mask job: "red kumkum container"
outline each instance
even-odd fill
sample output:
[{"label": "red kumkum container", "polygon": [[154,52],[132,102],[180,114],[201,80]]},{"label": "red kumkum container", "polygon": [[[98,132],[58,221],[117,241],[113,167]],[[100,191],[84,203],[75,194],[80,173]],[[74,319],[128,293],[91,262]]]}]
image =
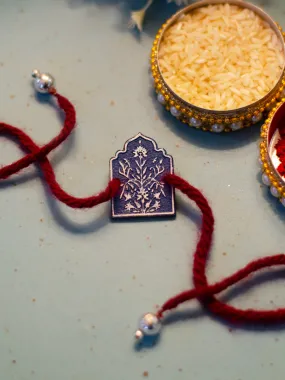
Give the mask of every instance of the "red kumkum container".
[{"label": "red kumkum container", "polygon": [[285,208],[285,177],[281,176],[277,169],[281,163],[276,151],[276,145],[280,138],[280,134],[278,128],[285,124],[285,97],[270,113],[261,130],[260,156],[260,160],[262,167],[262,182],[269,187],[272,196],[277,197]]}]

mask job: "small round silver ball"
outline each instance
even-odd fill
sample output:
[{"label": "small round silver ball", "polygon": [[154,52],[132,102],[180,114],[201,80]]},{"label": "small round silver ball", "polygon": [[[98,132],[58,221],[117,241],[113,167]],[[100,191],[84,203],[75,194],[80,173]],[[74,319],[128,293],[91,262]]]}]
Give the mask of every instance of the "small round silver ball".
[{"label": "small round silver ball", "polygon": [[141,330],[137,330],[135,333],[135,338],[137,341],[141,341],[142,340],[144,335]]},{"label": "small round silver ball", "polygon": [[146,336],[154,336],[159,334],[161,330],[162,326],[162,325],[159,319],[155,314],[151,313],[146,313],[141,319],[139,322],[139,330]]},{"label": "small round silver ball", "polygon": [[32,77],[34,78],[38,78],[40,75],[40,74],[39,70],[35,69],[34,69],[32,73]]},{"label": "small round silver ball", "polygon": [[54,87],[55,81],[53,77],[50,74],[46,73],[40,73],[36,74],[36,73],[34,74],[38,76],[35,76],[34,79],[34,87],[37,92],[44,94],[49,93],[50,89]]}]

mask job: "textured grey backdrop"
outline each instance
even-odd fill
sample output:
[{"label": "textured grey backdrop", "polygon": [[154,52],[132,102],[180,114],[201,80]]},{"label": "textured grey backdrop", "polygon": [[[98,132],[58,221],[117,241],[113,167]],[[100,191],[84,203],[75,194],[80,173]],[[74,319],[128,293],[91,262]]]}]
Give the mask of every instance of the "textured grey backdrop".
[{"label": "textured grey backdrop", "polygon": [[[177,220],[110,223],[108,204],[91,211],[72,211],[50,198],[33,167],[17,178],[1,186],[0,209],[1,242],[0,249],[0,377],[6,380],[116,380],[137,380],[148,374],[149,379],[166,380],[180,379],[211,380],[284,380],[285,331],[279,329],[268,331],[234,329],[207,316],[193,303],[187,318],[166,326],[158,346],[135,352],[132,338],[140,314],[150,310],[170,296],[191,286],[190,269],[192,254],[197,238],[198,212],[179,196]],[[38,143],[48,142],[61,128],[61,122],[48,102],[35,100],[30,83],[30,72],[35,67],[50,71],[56,78],[59,91],[73,100],[78,112],[78,128],[65,144],[51,156],[59,181],[65,189],[76,195],[88,195],[104,187],[108,179],[109,160],[128,138],[140,132],[152,137],[174,157],[177,172],[203,190],[210,201],[217,219],[215,239],[208,271],[211,282],[231,273],[254,258],[284,250],[284,232],[285,212],[260,184],[258,164],[258,127],[226,136],[216,136],[189,129],[169,117],[154,100],[148,78],[148,56],[154,34],[167,14],[176,8],[161,1],[153,6],[146,20],[145,31],[140,38],[128,30],[126,9],[115,1],[53,0],[0,0],[0,119],[25,128]],[[279,272],[274,283],[267,275],[261,288],[253,286],[241,294],[240,287],[226,296],[234,305],[246,307],[274,307],[285,304],[284,283]],[[1,165],[22,156],[17,147],[1,137]],[[283,0],[264,2],[265,8],[284,26],[285,4]]]}]

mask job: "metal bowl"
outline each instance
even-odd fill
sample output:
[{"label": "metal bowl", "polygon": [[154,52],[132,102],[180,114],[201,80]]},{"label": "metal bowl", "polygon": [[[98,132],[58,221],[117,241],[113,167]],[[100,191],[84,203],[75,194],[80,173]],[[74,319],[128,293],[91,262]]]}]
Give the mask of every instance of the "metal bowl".
[{"label": "metal bowl", "polygon": [[276,151],[275,147],[280,137],[278,129],[280,123],[284,123],[285,117],[285,102],[282,101],[271,111],[268,118],[265,122],[261,129],[261,138],[262,140],[260,144],[260,161],[262,168],[262,181],[265,185],[269,187],[271,193],[274,197],[278,198],[285,208],[285,179],[279,173],[277,169],[280,163],[278,156],[276,155]]},{"label": "metal bowl", "polygon": [[210,5],[219,4],[228,4],[250,9],[267,22],[275,32],[283,47],[283,52],[285,57],[285,46],[284,41],[285,33],[282,32],[282,28],[266,13],[258,7],[250,3],[240,0],[202,0],[188,6],[179,11],[175,14],[161,27],[156,36],[153,45],[150,59],[151,71],[154,87],[157,93],[157,99],[162,104],[170,111],[172,115],[188,125],[207,131],[218,132],[226,132],[235,131],[259,122],[263,118],[267,115],[270,110],[275,107],[277,102],[281,100],[285,95],[285,63],[279,79],[277,83],[268,94],[261,99],[245,107],[232,110],[222,111],[208,110],[194,105],[184,100],[172,90],[165,81],[159,65],[158,54],[161,42],[166,31],[171,26],[182,16],[198,8]]}]

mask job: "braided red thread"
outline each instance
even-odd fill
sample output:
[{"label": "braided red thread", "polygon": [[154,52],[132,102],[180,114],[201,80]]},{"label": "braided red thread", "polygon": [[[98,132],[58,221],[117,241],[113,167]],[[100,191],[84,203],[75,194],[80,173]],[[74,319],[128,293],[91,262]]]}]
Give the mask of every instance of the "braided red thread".
[{"label": "braided red thread", "polygon": [[[201,192],[181,178],[175,175],[167,174],[164,179],[168,184],[178,189],[197,204],[202,214],[201,234],[194,254],[193,275],[194,289],[183,292],[168,300],[158,312],[158,317],[162,317],[165,311],[176,308],[181,303],[197,298],[203,306],[214,314],[231,322],[258,323],[276,323],[285,321],[285,309],[278,309],[270,311],[246,310],[237,309],[216,299],[215,294],[219,293],[255,272],[264,268],[285,265],[285,255],[281,254],[256,260],[234,274],[220,281],[213,285],[209,285],[206,276],[206,264],[211,246],[214,228],[214,218],[208,202]],[[56,98],[60,107],[66,114],[63,128],[57,136],[44,146],[40,147],[24,132],[19,129],[4,123],[0,123],[0,133],[16,138],[23,150],[27,152],[25,156],[17,161],[0,169],[0,179],[5,179],[34,163],[39,165],[44,175],[45,180],[54,196],[60,201],[73,208],[90,208],[109,200],[117,194],[121,182],[117,179],[110,181],[106,189],[97,195],[85,198],[79,198],[71,196],[62,189],[56,180],[55,174],[47,155],[65,141],[75,127],[76,115],[73,105],[64,97],[53,91],[52,93]]]},{"label": "braided red thread", "polygon": [[207,200],[200,191],[181,178],[175,175],[167,174],[164,179],[166,183],[178,189],[190,199],[194,201],[199,208],[202,214],[202,224],[200,237],[194,254],[193,277],[194,289],[185,291],[168,300],[157,313],[160,319],[166,311],[176,308],[180,304],[193,299],[197,298],[203,306],[215,315],[224,319],[232,323],[249,323],[264,324],[285,322],[285,308],[273,310],[257,310],[251,309],[245,310],[239,309],[218,300],[214,295],[223,291],[255,272],[268,267],[285,265],[285,255],[283,254],[262,258],[252,262],[242,269],[213,285],[209,285],[206,276],[206,265],[212,242],[214,227],[214,219],[212,211]]},{"label": "braided red thread", "polygon": [[55,174],[47,155],[67,139],[75,127],[76,123],[76,113],[73,105],[64,97],[56,93],[52,95],[56,97],[59,107],[65,112],[65,119],[63,128],[58,135],[45,145],[40,147],[23,131],[10,125],[4,123],[0,123],[0,134],[4,134],[16,138],[23,150],[27,152],[25,156],[17,161],[0,169],[0,179],[5,179],[34,163],[38,163],[44,175],[45,180],[49,187],[51,192],[58,200],[72,208],[90,208],[109,200],[118,192],[120,186],[120,182],[117,178],[110,181],[105,190],[96,195],[84,198],[74,197],[63,190],[56,179]]}]

